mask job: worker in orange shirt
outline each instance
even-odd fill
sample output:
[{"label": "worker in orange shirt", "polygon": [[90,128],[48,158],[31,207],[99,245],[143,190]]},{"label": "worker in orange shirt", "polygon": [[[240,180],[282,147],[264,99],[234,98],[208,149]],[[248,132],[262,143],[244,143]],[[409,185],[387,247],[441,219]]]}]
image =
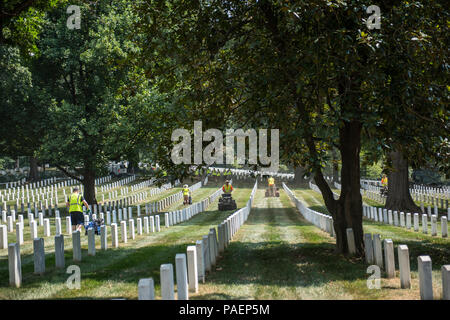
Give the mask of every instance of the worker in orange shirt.
[{"label": "worker in orange shirt", "polygon": [[233,188],[229,181],[230,180],[226,180],[224,185],[223,185],[222,189],[225,194],[231,194],[231,193],[233,190]]}]

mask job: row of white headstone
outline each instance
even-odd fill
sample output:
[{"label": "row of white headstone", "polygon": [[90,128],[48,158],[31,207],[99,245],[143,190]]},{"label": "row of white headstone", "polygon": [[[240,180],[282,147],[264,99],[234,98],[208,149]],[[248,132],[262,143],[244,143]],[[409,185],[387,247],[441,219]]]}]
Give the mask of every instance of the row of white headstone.
[{"label": "row of white headstone", "polygon": [[[9,226],[13,220],[13,216],[8,216],[8,229],[5,225],[0,225],[0,248],[4,249],[8,248],[10,275],[10,285],[20,287],[22,280],[20,254],[20,245],[23,244],[23,231],[24,227],[23,216],[19,215],[19,222],[16,223],[16,243],[8,244],[7,235],[8,232],[13,232]],[[119,208],[119,217],[122,243],[127,243],[129,238],[134,240],[136,236],[135,226],[137,223],[137,234],[160,232],[160,216],[156,215],[140,218],[140,206],[138,206],[136,223],[132,215],[132,208],[128,207],[128,216],[123,212],[124,221],[121,216],[122,210]],[[34,248],[35,273],[40,274],[45,273],[45,263],[44,238],[38,238],[38,231],[37,226],[44,226],[44,237],[50,237],[50,219],[44,219],[41,211],[37,222],[31,213],[28,217]],[[101,250],[107,250],[108,225],[111,224],[111,244],[113,248],[119,247],[119,242],[118,225],[116,222],[115,210],[113,210],[113,223],[110,224],[111,220],[110,214],[107,211],[107,225],[101,225],[100,231]],[[56,232],[55,241],[56,268],[64,268],[64,236],[61,230],[61,220],[57,211],[55,221]],[[73,261],[80,262],[82,258],[81,251],[81,240],[79,231],[72,232],[71,217],[67,215],[66,220],[66,231],[68,235],[72,235]],[[88,255],[95,256],[95,230],[91,228],[88,231]],[[205,201],[194,204],[187,209],[186,214],[190,218],[200,212],[199,210],[203,208]],[[85,224],[89,221],[89,216],[84,214]],[[100,219],[104,219],[104,214],[100,211]],[[96,214],[93,214],[91,218],[96,219]],[[174,199],[170,195],[168,198]]]},{"label": "row of white headstone", "polygon": [[[51,177],[53,178],[44,179],[28,184],[33,188],[41,186],[45,186],[56,182],[56,177]],[[18,181],[8,182],[6,184],[6,190],[15,188],[21,186],[21,185],[24,186],[28,187],[28,185],[25,185],[26,179],[27,178],[25,178]]]},{"label": "row of white headstone", "polygon": [[[340,184],[336,182],[334,182],[334,185],[336,189],[341,190],[341,184]],[[364,196],[365,189],[363,188],[361,188],[360,191],[361,196]],[[339,198],[339,195],[333,192],[334,198],[337,199]],[[319,188],[316,186],[317,187],[313,190],[320,193],[321,193]],[[312,183],[310,181],[310,189]]]},{"label": "row of white headstone", "polygon": [[[318,186],[313,183],[311,182],[313,181],[309,181],[309,188],[314,191],[321,194],[321,192]],[[333,192],[333,196],[335,200],[339,199],[339,195]]]},{"label": "row of white headstone", "polygon": [[[180,210],[167,212],[165,214],[165,227],[169,227],[188,220],[192,217],[198,213],[206,211],[209,206],[216,198],[222,194],[222,189],[219,189],[212,194],[212,195],[205,199]],[[176,196],[176,200],[181,199],[183,196],[182,192],[172,196]]]},{"label": "row of white headstone", "polygon": [[[386,199],[380,195],[378,194],[374,194],[373,192],[361,189],[361,195],[364,196],[368,197],[370,199],[381,203],[385,203]],[[315,191],[320,193],[320,191],[317,186],[316,186],[310,182],[310,188],[314,190]],[[436,204],[434,207],[434,214],[437,218],[438,214],[438,208]],[[429,216],[432,216],[431,211],[431,206],[427,206],[427,211]],[[425,212],[424,203],[421,203],[421,210],[424,214]],[[447,208],[448,213],[448,217],[447,220],[449,220],[450,218],[450,208]],[[340,189],[341,186],[335,182],[334,186],[338,188],[336,189]],[[337,194],[333,193],[336,199],[339,198]],[[376,218],[375,216],[373,220],[378,221]],[[365,210],[364,208],[363,206],[363,210]]]},{"label": "row of white headstone", "polygon": [[450,189],[448,186],[444,186],[439,188],[432,187],[421,185],[414,184],[410,190],[421,193],[435,195],[445,195],[449,196],[450,194]]},{"label": "row of white headstone", "polygon": [[272,176],[275,178],[293,179],[295,175],[290,173],[273,172],[265,171],[248,170],[242,169],[232,169],[226,168],[210,167],[211,170],[215,170],[221,172],[230,170],[230,171],[233,175],[240,176],[245,176],[250,177],[251,175],[264,176]]},{"label": "row of white headstone", "polygon": [[[20,287],[22,282],[22,273],[20,253],[20,241],[8,245],[9,277],[11,286]],[[45,261],[44,238],[37,238],[36,221],[31,222],[34,256],[34,274],[43,274],[45,271]],[[160,219],[159,215],[149,217],[137,218],[137,231],[138,235],[143,235],[143,230],[147,233],[160,231]],[[82,262],[81,243],[81,235],[80,231],[72,231],[70,223],[70,217],[66,217],[68,234],[72,236],[73,262]],[[64,250],[64,234],[58,234],[58,226],[55,238],[55,258],[56,268],[64,268],[65,263]],[[134,218],[128,221],[128,232],[127,229],[127,221],[120,221],[122,243],[127,243],[129,238],[134,240],[136,236]],[[95,256],[96,252],[96,243],[95,230],[89,227],[88,232],[88,255]],[[111,244],[113,248],[119,247],[119,238],[118,225],[114,222],[111,226]],[[108,246],[107,242],[108,232],[108,226],[102,224],[100,234],[101,250],[107,250]],[[49,236],[45,232],[49,232],[49,225],[46,230],[44,224],[44,236]],[[21,230],[20,223],[17,223],[17,230]]]},{"label": "row of white headstone", "polygon": [[[443,186],[438,188],[417,184],[412,184],[412,185],[409,190],[413,190],[429,194],[446,194],[450,192],[450,188],[447,186]],[[380,180],[368,179],[361,179],[360,181],[362,186],[363,185],[368,187],[370,186],[381,187],[381,182]]]},{"label": "row of white headstone", "polygon": [[431,195],[419,192],[412,191],[410,190],[411,195],[412,197],[416,202],[429,203],[434,206],[438,206],[442,208],[442,209],[446,209],[449,207],[448,204],[449,195],[447,194],[445,195],[441,194],[435,195]]},{"label": "row of white headstone", "polygon": [[[66,187],[73,184],[78,183],[76,179],[69,179],[61,178],[65,180],[58,183],[56,178],[50,178],[52,179],[43,180],[42,179],[42,183],[37,183],[35,182],[17,187],[5,188],[4,192],[0,191],[0,195],[12,194],[16,194],[21,192],[24,196],[25,192],[30,193],[42,193],[57,189]],[[100,177],[95,179],[95,185],[105,183],[111,180],[111,176],[106,176],[104,177]],[[43,181],[47,181],[47,183],[43,182]]]},{"label": "row of white headstone", "polygon": [[[256,181],[249,199],[245,207],[236,211],[232,214],[215,228],[211,228],[208,234],[202,237],[202,240],[197,240],[195,245],[188,245],[186,254],[176,254],[175,259],[177,294],[177,300],[189,300],[189,292],[194,293],[198,293],[198,285],[199,281],[204,283],[206,278],[207,272],[212,272],[213,268],[216,264],[219,256],[229,244],[235,234],[248,218],[253,201],[254,195],[257,189],[257,183]],[[161,300],[175,300],[173,264],[169,263],[160,265]],[[138,286],[138,300],[155,300],[154,282],[152,278],[139,279]]]},{"label": "row of white headstone", "polygon": [[297,198],[291,190],[287,187],[285,183],[282,183],[283,188],[290,198],[295,204],[297,208],[302,215],[306,220],[310,222],[323,231],[327,232],[331,237],[335,237],[335,232],[333,222],[333,218],[329,215],[324,214],[311,209],[306,206],[302,201]]},{"label": "row of white headstone", "polygon": [[[63,192],[63,196],[64,200],[67,197],[65,187],[69,185],[74,185],[78,183],[75,179],[66,181],[60,182],[54,185],[50,185],[46,187],[39,187],[35,189],[32,188],[28,191],[28,184],[26,190],[27,194],[25,196],[25,190],[23,185],[22,188],[22,196],[17,189],[17,198],[14,192],[12,194],[12,199],[10,199],[10,193],[6,194],[6,200],[2,194],[1,199],[3,203],[3,210],[7,210],[7,202],[11,200],[15,200],[16,201],[15,205],[16,209],[21,204],[23,207],[26,202],[29,208],[30,202],[34,203],[39,202],[41,209],[44,205],[42,201],[45,201],[45,208],[48,210],[49,206],[58,205],[58,189],[62,188]],[[110,176],[98,178],[97,177],[96,182],[100,183],[104,183],[111,180]],[[83,188],[82,184],[78,186],[82,193]]]},{"label": "row of white headstone", "polygon": [[381,203],[385,204],[386,201],[386,197],[382,196],[380,192],[368,190],[363,190],[362,192],[362,196],[371,200]]},{"label": "row of white headstone", "polygon": [[[392,239],[383,239],[383,247],[380,234],[375,234],[365,233],[364,238],[365,261],[368,265],[376,265],[385,271],[386,278],[395,278],[396,274],[395,264],[394,245]],[[420,296],[422,300],[433,300],[432,264],[430,256],[421,254],[418,258],[419,284],[420,290]],[[398,253],[398,261],[400,280],[401,289],[411,289],[411,278],[409,250],[407,245],[402,244],[397,247]],[[450,265],[445,265],[441,267],[442,277],[442,300],[450,300]],[[346,231],[348,248],[350,254],[356,254],[354,231],[349,227]]]},{"label": "row of white headstone", "polygon": [[[147,191],[141,192],[137,194],[129,196],[123,197],[118,197],[118,190],[113,190],[112,192],[113,196],[111,196],[111,192],[109,192],[109,196],[110,200],[114,201],[123,200],[125,205],[127,205],[138,202],[141,202],[148,198],[149,196],[152,197],[163,192],[172,188],[174,188],[173,187],[171,183],[167,183],[167,184],[160,186],[162,187],[152,188]],[[103,203],[105,203],[104,195],[102,195],[103,199],[102,200]],[[124,192],[124,194],[128,194],[128,192]]]},{"label": "row of white headstone", "polygon": [[118,188],[130,183],[136,179],[136,176],[134,175],[131,176],[108,184],[106,184],[100,187],[102,192],[105,192],[113,189]]},{"label": "row of white headstone", "polygon": [[[21,184],[25,184],[26,180],[26,178],[23,178],[17,181],[11,181],[4,183],[0,183],[6,185],[6,188],[8,188],[23,185]],[[6,172],[2,170],[3,171],[0,171],[2,175],[6,174]]]},{"label": "row of white headstone", "polygon": [[[381,223],[402,227],[409,230],[413,227],[415,232],[419,232],[419,214],[417,213],[412,214],[408,212],[409,213],[400,212],[400,214],[396,211],[389,210],[365,205],[363,205],[363,216],[368,219]],[[437,214],[432,215],[430,209],[428,214],[422,214],[422,232],[427,235],[428,231],[428,216],[431,216],[431,236],[437,236],[438,232],[438,226],[437,222],[438,216]],[[441,219],[441,235],[443,238],[448,237],[448,221],[450,218],[450,207],[448,210],[448,217],[442,216]],[[412,216],[413,218],[413,224],[412,221]]]},{"label": "row of white headstone", "polygon": [[[418,202],[429,203],[439,206],[444,209],[448,209],[448,201],[450,198],[450,189],[446,187],[440,188],[435,188],[415,185],[409,188],[410,193],[414,200]],[[373,181],[361,180],[361,186],[363,189],[378,193],[380,192],[381,186],[381,181]]]},{"label": "row of white headstone", "polygon": [[[57,202],[54,206],[52,199],[51,200],[50,205],[46,199],[45,204],[39,201],[39,206],[36,206],[36,203],[32,203],[35,207],[35,216],[39,207],[44,214],[44,216],[47,216],[47,210],[50,217],[52,214],[52,208],[55,207],[56,212],[57,210],[56,208],[58,204]],[[126,201],[126,205],[134,203],[139,202],[145,201],[148,197],[148,192],[142,192],[124,198]],[[152,193],[151,191],[151,196],[152,196],[167,189],[154,188]],[[97,213],[98,206],[99,205],[95,204],[91,206],[94,208],[94,212]],[[28,213],[31,213],[30,203],[28,203]],[[12,216],[16,211],[16,209],[9,211]],[[7,212],[6,210],[2,210],[3,217]],[[24,210],[24,206],[22,206],[22,210]],[[83,211],[85,211],[85,207],[83,207]],[[14,207],[17,208],[17,206]]]}]

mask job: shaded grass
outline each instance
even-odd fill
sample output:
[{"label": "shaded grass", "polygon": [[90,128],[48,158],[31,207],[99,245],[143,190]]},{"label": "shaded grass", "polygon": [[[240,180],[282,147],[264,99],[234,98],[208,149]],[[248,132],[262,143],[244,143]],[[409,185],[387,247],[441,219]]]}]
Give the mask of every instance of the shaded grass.
[{"label": "shaded grass", "polygon": [[[410,263],[413,282],[418,280],[417,268],[417,258],[421,255],[429,255],[432,260],[433,273],[434,283],[438,284],[434,287],[435,293],[438,298],[441,294],[440,290],[441,286],[441,266],[450,263],[450,239],[438,236],[434,237],[429,234],[425,234],[404,228],[391,225],[382,224],[371,220],[363,219],[363,227],[365,233],[380,234],[383,239],[392,239],[394,243],[396,262],[398,268],[397,246],[401,244],[405,244],[409,247]],[[320,194],[309,189],[298,189],[294,191],[296,195],[302,197],[310,208],[316,210],[318,200],[322,202],[322,208],[321,212],[328,214],[322,198]],[[429,222],[428,231],[432,227]],[[310,199],[315,197],[315,201]]]}]

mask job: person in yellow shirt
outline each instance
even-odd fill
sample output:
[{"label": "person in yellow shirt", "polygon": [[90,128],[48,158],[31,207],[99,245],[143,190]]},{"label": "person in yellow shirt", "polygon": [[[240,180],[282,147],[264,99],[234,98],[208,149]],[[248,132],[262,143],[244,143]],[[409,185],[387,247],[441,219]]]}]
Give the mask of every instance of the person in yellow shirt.
[{"label": "person in yellow shirt", "polygon": [[270,192],[271,196],[274,196],[275,194],[275,181],[273,177],[271,175],[268,179],[269,194]]},{"label": "person in yellow shirt", "polygon": [[188,187],[188,185],[184,185],[182,190],[184,199],[183,204],[184,205],[185,205],[189,204],[189,199],[190,191]]},{"label": "person in yellow shirt", "polygon": [[388,179],[386,175],[387,174],[384,174],[381,180],[382,188],[380,190],[380,194],[383,196],[387,196],[388,188]]},{"label": "person in yellow shirt", "polygon": [[79,231],[84,223],[84,219],[82,207],[83,203],[88,210],[88,213],[90,213],[90,207],[81,194],[79,194],[79,190],[77,187],[73,187],[73,193],[69,197],[67,201],[66,206],[68,208],[71,219],[72,229],[74,232],[75,230]]},{"label": "person in yellow shirt", "polygon": [[386,175],[384,174],[381,180],[381,183],[383,187],[386,187],[388,184],[388,179]]}]

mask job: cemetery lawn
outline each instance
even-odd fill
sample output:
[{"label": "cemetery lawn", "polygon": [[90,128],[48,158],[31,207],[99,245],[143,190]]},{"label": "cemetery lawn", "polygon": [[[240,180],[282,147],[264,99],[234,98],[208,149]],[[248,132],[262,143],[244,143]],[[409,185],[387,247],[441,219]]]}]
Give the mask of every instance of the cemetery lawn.
[{"label": "cemetery lawn", "polygon": [[[334,239],[327,234],[303,219],[284,191],[280,191],[280,198],[264,198],[264,190],[259,189],[256,194],[254,205],[249,217],[218,261],[215,271],[207,277],[206,283],[199,286],[199,294],[191,295],[191,299],[394,299],[419,299],[416,257],[417,253],[433,253],[433,263],[436,268],[440,268],[443,255],[439,260],[437,254],[448,254],[449,247],[442,244],[431,250],[431,245],[419,252],[409,239],[406,243],[410,248],[413,259],[411,264],[412,274],[412,290],[401,290],[399,277],[392,280],[381,279],[381,290],[367,288],[367,280],[366,265],[363,261],[334,254]],[[434,270],[435,284],[441,275]],[[440,297],[440,288],[434,288],[436,297]],[[389,235],[396,243],[402,238]],[[319,205],[312,200],[314,207]],[[377,231],[373,228],[370,232]]]},{"label": "cemetery lawn", "polygon": [[[398,245],[405,244],[409,247],[412,287],[412,295],[411,299],[419,299],[417,257],[421,255],[428,255],[432,258],[433,278],[433,283],[438,285],[433,287],[435,299],[441,298],[441,267],[446,264],[450,264],[450,238],[441,238],[440,220],[438,223],[438,231],[437,236],[431,236],[431,221],[428,222],[428,234],[422,233],[421,219],[419,232],[414,232],[414,229],[408,230],[405,228],[388,225],[365,219],[363,219],[363,227],[365,233],[380,234],[382,239],[392,239],[394,243],[394,250],[396,265],[397,278],[389,280],[387,279],[382,279],[382,284],[391,282],[393,286],[400,287],[397,250]],[[297,197],[302,200],[312,209],[323,213],[328,214],[321,195],[310,189],[295,189],[294,192]]]},{"label": "cemetery lawn", "polygon": [[[0,299],[110,299],[114,298],[137,299],[137,286],[139,279],[153,277],[155,284],[155,295],[160,299],[160,264],[171,263],[175,265],[175,254],[180,253],[186,253],[187,245],[194,245],[196,240],[200,240],[203,235],[207,235],[210,228],[215,227],[233,212],[229,211],[217,211],[217,199],[204,213],[200,213],[188,221],[169,228],[164,228],[164,215],[161,215],[161,232],[137,235],[135,240],[128,239],[128,244],[122,243],[119,230],[119,248],[111,249],[111,232],[108,228],[108,251],[100,251],[100,238],[96,235],[96,256],[87,256],[87,237],[82,232],[82,262],[78,263],[81,270],[81,288],[77,290],[71,290],[66,287],[66,281],[70,275],[65,273],[66,269],[59,270],[55,268],[54,247],[54,225],[52,221],[52,237],[44,238],[46,254],[46,272],[43,276],[33,275],[34,268],[32,251],[33,247],[30,237],[29,228],[25,224],[24,235],[25,244],[21,248],[21,252],[23,283],[21,289],[15,289],[9,286],[9,280],[7,250],[0,250]],[[245,206],[252,188],[241,188],[237,185],[236,190],[233,194],[239,208]],[[203,199],[217,190],[219,186],[214,185],[198,189],[193,195],[195,201]],[[65,254],[66,268],[70,265],[74,264],[72,260],[72,244],[70,236],[65,236]],[[65,234],[65,222],[63,217],[62,229]],[[42,227],[39,227],[38,235],[43,235]]]}]

